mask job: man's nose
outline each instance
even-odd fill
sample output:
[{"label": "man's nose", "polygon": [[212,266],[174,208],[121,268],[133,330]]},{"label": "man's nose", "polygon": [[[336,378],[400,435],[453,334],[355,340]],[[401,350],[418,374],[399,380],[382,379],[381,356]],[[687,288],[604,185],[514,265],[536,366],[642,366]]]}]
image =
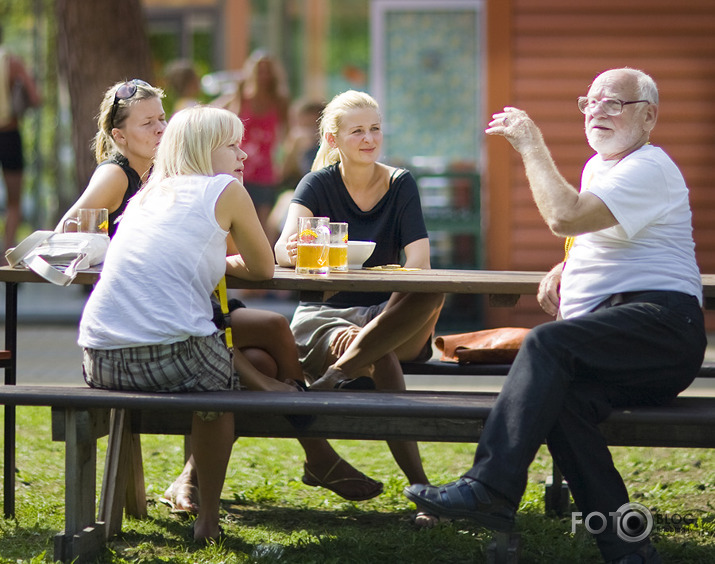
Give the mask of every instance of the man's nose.
[{"label": "man's nose", "polygon": [[600,117],[604,116],[608,116],[608,115],[603,108],[603,106],[602,101],[598,101],[590,110],[590,115],[592,116],[596,116]]}]

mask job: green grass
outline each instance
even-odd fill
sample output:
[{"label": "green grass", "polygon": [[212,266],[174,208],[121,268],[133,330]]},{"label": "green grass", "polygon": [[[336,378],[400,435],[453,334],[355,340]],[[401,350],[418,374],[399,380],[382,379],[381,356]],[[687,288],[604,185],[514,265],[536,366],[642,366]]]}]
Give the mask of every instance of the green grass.
[{"label": "green grass", "polygon": [[[219,546],[199,547],[190,540],[190,522],[171,515],[157,499],[182,467],[183,441],[177,436],[142,436],[149,518],[144,520],[125,519],[122,534],[112,539],[100,563],[310,563],[446,563],[485,562],[490,533],[466,521],[442,523],[432,530],[416,530],[409,520],[415,509],[401,493],[406,483],[383,442],[334,441],[337,451],[363,471],[385,483],[385,492],[376,499],[360,503],[348,502],[325,490],[304,486],[301,481],[303,455],[296,440],[239,439],[235,445],[223,494],[222,525],[228,537]],[[715,494],[715,453],[702,449],[618,449],[614,449],[614,457],[627,482],[632,498],[661,516],[686,515],[698,520],[687,527],[656,525],[654,540],[665,561],[686,564],[715,562]],[[50,441],[50,409],[18,407],[17,444],[17,519],[0,519],[0,564],[52,563],[54,535],[64,530],[64,444]],[[543,484],[550,471],[550,459],[543,448],[531,468],[529,485],[516,522],[522,537],[521,563],[600,562],[594,540],[581,528],[572,536],[570,516],[560,519],[543,515]],[[424,443],[421,447],[427,473],[435,484],[453,479],[470,466],[475,445]],[[106,441],[100,444],[99,459],[103,457]],[[103,461],[99,460],[98,491]]]}]

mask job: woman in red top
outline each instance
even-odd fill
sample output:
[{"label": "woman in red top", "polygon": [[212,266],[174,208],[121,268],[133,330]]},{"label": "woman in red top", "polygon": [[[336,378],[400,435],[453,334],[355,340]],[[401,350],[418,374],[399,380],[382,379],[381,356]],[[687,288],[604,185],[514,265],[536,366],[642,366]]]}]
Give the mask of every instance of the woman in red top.
[{"label": "woman in red top", "polygon": [[235,94],[224,106],[238,115],[242,120],[245,130],[242,148],[249,155],[244,172],[244,184],[252,198],[262,225],[266,228],[268,215],[275,203],[279,180],[279,168],[275,161],[275,153],[287,128],[289,102],[290,102],[284,71],[278,61],[263,51],[257,51],[250,56],[244,67],[244,74]]}]

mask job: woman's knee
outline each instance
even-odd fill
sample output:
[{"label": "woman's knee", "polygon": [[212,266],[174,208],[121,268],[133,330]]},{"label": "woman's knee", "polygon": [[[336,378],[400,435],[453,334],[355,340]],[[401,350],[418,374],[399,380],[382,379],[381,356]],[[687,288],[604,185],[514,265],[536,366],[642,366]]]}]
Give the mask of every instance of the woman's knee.
[{"label": "woman's knee", "polygon": [[409,301],[411,306],[417,306],[423,308],[425,311],[427,316],[431,316],[440,312],[444,304],[445,299],[445,295],[440,293],[413,293],[409,294]]},{"label": "woman's knee", "polygon": [[231,323],[232,327],[235,332],[234,342],[244,340],[246,346],[268,347],[275,343],[295,342],[290,327],[290,323],[284,315],[273,311],[261,310],[242,309],[236,311],[232,314]]},{"label": "woman's knee", "polygon": [[288,339],[294,341],[293,333],[290,328],[290,324],[288,320],[284,315],[274,312],[269,312],[272,314],[266,318],[266,323],[271,333],[281,340]]},{"label": "woman's knee", "polygon": [[398,391],[405,390],[406,386],[401,366],[396,353],[389,353],[374,362],[374,368],[373,377],[377,389]]},{"label": "woman's knee", "polygon": [[241,349],[241,351],[254,368],[263,374],[272,378],[278,378],[278,367],[276,362],[272,356],[268,352],[263,349],[255,347],[248,347],[250,348]]}]

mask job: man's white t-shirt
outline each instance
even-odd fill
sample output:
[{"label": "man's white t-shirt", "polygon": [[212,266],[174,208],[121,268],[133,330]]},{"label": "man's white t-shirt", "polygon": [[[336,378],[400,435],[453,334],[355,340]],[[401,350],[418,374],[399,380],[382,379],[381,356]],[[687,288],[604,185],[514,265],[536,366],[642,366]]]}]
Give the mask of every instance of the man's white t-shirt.
[{"label": "man's white t-shirt", "polygon": [[605,161],[597,154],[589,160],[582,173],[581,190],[590,192],[602,200],[618,221],[617,226],[577,236],[569,255],[562,275],[560,311],[564,318],[574,317],[591,311],[611,295],[623,292],[654,290],[678,291],[697,297],[702,305],[702,283],[695,256],[688,188],[677,166],[662,149],[648,144],[618,161]]}]

